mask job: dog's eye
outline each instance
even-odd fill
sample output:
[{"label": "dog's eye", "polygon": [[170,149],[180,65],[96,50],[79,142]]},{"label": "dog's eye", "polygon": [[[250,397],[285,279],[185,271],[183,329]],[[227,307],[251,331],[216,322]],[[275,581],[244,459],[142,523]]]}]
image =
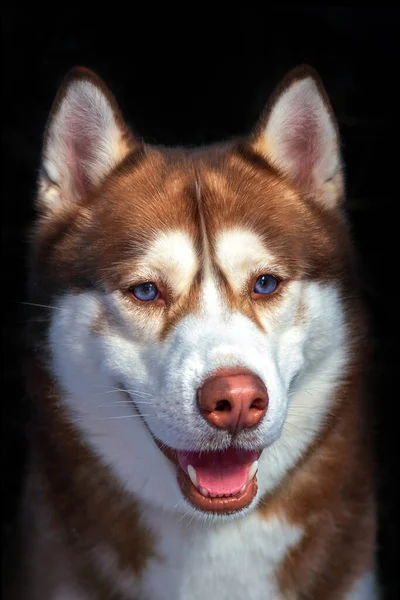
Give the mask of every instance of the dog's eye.
[{"label": "dog's eye", "polygon": [[145,282],[135,286],[131,290],[132,294],[139,300],[146,302],[153,301],[159,298],[160,293],[156,285],[152,282]]},{"label": "dog's eye", "polygon": [[262,274],[256,281],[253,290],[254,293],[258,294],[262,294],[264,295],[269,294],[275,291],[278,285],[278,281],[273,275],[267,274]]}]

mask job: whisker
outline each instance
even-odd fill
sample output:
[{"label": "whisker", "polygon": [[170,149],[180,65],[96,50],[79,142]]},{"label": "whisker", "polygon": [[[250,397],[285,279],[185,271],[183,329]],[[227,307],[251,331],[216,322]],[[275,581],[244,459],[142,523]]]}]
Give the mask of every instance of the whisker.
[{"label": "whisker", "polygon": [[295,390],[287,395],[290,397],[297,394],[302,392],[303,393],[309,394],[310,396],[314,395],[308,390]]},{"label": "whisker", "polygon": [[[289,404],[288,407],[288,412],[294,411],[298,409],[303,409],[307,412],[309,412],[311,409],[314,410],[314,407],[311,407],[307,405],[295,404]],[[330,410],[328,409],[324,409],[324,411],[326,410]]]},{"label": "whisker", "polygon": [[187,525],[189,527],[195,518],[197,516],[194,514],[193,513],[192,517]]},{"label": "whisker", "polygon": [[330,390],[334,391],[334,387],[328,386],[324,386],[326,387],[306,388],[308,389],[300,388],[296,388],[291,391],[288,395],[290,397],[299,393],[306,393],[312,396],[313,394],[310,392],[325,392]]},{"label": "whisker", "polygon": [[[177,524],[178,524],[183,520],[190,514],[190,510],[187,510],[186,512],[182,514],[182,516],[178,519]],[[182,503],[181,502],[176,505],[176,506],[180,506],[178,505]]]},{"label": "whisker", "polygon": [[137,418],[154,418],[157,416],[153,415],[132,414],[130,415],[117,416],[95,417],[88,415],[84,417],[79,417],[74,420],[84,420],[88,419],[93,420],[111,420],[116,419]]},{"label": "whisker", "polygon": [[315,428],[314,427],[306,426],[299,426],[289,421],[285,421],[284,428],[287,427],[291,428],[297,432],[303,433],[308,432],[314,432]]},{"label": "whisker", "polygon": [[148,396],[152,397],[153,395],[151,393],[147,392],[145,392],[137,390],[130,389],[126,389],[126,391],[133,394],[134,395],[139,395]]},{"label": "whisker", "polygon": [[152,394],[145,392],[137,390],[120,388],[116,387],[112,387],[97,385],[93,386],[105,389],[107,391],[101,392],[105,394],[107,393],[122,392],[129,392],[136,395],[151,396],[152,398]]},{"label": "whisker", "polygon": [[23,301],[16,301],[16,303],[24,305],[37,307],[42,308],[46,308],[56,310],[60,310],[60,308],[55,306],[41,304]]},{"label": "whisker", "polygon": [[[109,391],[100,392],[96,394],[96,396],[107,395],[114,393],[115,394],[120,392],[124,390],[107,390]],[[139,392],[138,391],[135,395],[135,397],[142,397],[146,398],[149,397],[153,397],[149,394],[142,394]],[[131,403],[135,401],[136,403],[136,400],[128,399],[130,400],[126,400],[123,402]]]},{"label": "whisker", "polygon": [[125,405],[129,406],[130,405],[134,406],[136,404],[142,404],[153,405],[154,403],[146,401],[137,401],[133,402],[132,400],[127,400],[125,401],[115,401],[108,403],[103,403],[99,405],[96,405],[96,408],[100,408],[105,406],[110,407],[120,405]]}]

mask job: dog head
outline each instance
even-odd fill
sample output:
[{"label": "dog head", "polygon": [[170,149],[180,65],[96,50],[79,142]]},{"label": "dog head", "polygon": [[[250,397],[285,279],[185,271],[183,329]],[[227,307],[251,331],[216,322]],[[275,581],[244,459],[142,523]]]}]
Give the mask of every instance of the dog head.
[{"label": "dog head", "polygon": [[69,420],[104,463],[112,467],[123,486],[143,500],[168,510],[180,510],[202,517],[242,515],[254,507],[262,494],[274,488],[318,435],[333,404],[338,386],[346,375],[351,356],[345,305],[351,283],[348,236],[342,212],[343,182],[336,122],[319,78],[311,69],[302,67],[289,74],[270,101],[257,126],[248,138],[197,150],[174,149],[146,146],[128,129],[110,92],[94,74],[80,67],[69,74],[55,102],[45,135],[37,204],[39,213],[35,233],[32,300],[49,307],[49,325],[44,337],[46,355]]}]

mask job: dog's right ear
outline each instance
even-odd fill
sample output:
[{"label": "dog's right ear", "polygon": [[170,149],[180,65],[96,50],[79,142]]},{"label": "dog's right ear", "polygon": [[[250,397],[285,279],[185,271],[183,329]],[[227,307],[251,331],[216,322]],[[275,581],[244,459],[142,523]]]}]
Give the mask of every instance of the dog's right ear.
[{"label": "dog's right ear", "polygon": [[133,138],[124,122],[114,98],[104,83],[93,72],[78,66],[69,72],[55,100],[46,129],[42,154],[37,204],[41,212],[56,211],[69,204],[79,201],[94,187],[98,185],[116,165],[124,159],[133,149]]}]

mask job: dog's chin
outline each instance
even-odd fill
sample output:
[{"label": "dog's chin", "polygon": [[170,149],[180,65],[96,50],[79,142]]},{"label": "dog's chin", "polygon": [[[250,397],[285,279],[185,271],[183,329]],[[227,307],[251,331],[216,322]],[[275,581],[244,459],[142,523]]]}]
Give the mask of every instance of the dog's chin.
[{"label": "dog's chin", "polygon": [[242,450],[232,447],[225,450],[199,452],[175,450],[162,444],[155,440],[159,448],[175,467],[177,480],[184,498],[197,515],[225,517],[239,516],[247,511],[254,503],[258,488],[257,478],[258,460],[262,451],[248,450]]}]

